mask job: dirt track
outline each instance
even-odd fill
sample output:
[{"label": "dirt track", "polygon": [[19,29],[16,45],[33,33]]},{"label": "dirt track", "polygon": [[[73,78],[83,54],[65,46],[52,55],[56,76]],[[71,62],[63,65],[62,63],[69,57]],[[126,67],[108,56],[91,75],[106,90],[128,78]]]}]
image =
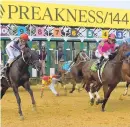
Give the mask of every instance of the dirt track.
[{"label": "dirt track", "polygon": [[[40,95],[40,87],[38,86],[32,86],[32,88],[34,92],[35,99],[37,103],[37,111],[32,111],[31,99],[30,98],[29,94],[26,92],[21,88],[20,89],[20,94],[22,103],[22,107],[23,113],[25,118],[24,121],[20,121],[18,116],[16,100],[14,95],[10,89],[8,91],[1,102],[2,104],[2,127],[130,127],[130,96],[123,97],[123,101],[119,100],[119,97],[124,90],[124,88],[122,87],[117,87],[115,91],[113,91],[113,92],[110,99],[107,104],[106,108],[106,112],[101,112],[101,106],[95,106],[97,105],[91,106],[88,104],[89,100],[88,96],[84,90],[79,93],[76,91],[72,94],[68,94],[66,97],[64,94],[63,88],[58,88],[56,89],[60,92],[61,96],[57,97],[55,97],[47,88],[44,93],[44,96],[41,100]],[[103,93],[101,88],[100,95],[103,96]]]}]

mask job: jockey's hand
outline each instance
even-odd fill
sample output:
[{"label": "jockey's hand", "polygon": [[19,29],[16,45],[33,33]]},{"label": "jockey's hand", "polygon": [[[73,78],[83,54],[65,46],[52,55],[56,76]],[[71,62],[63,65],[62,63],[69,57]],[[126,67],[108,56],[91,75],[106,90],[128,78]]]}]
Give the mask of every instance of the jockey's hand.
[{"label": "jockey's hand", "polygon": [[104,53],[100,54],[103,56],[104,56]]},{"label": "jockey's hand", "polygon": [[109,60],[112,60],[114,57],[114,55],[112,54],[109,55]]}]

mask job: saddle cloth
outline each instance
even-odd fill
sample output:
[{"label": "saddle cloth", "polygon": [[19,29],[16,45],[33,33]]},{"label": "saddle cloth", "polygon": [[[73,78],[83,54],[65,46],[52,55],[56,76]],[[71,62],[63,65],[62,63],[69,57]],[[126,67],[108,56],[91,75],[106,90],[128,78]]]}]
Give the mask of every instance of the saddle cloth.
[{"label": "saddle cloth", "polygon": [[71,70],[70,65],[72,61],[68,61],[64,63],[62,67],[63,70],[68,71],[70,72],[70,68]]},{"label": "saddle cloth", "polygon": [[97,68],[97,61],[94,62],[90,68],[91,70],[98,73],[98,77],[101,83],[102,83],[102,79],[101,81],[102,77],[102,74],[106,65],[109,60],[105,60],[107,61],[102,61],[101,66],[100,64],[100,68]]}]

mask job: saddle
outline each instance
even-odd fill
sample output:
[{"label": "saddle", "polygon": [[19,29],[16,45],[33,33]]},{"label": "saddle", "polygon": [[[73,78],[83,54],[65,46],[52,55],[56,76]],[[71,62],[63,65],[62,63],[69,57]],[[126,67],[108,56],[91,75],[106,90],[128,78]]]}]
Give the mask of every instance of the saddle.
[{"label": "saddle", "polygon": [[102,79],[101,81],[102,77],[102,74],[104,69],[106,65],[109,60],[103,60],[100,64],[98,68],[97,65],[97,61],[93,63],[90,69],[94,72],[97,72],[98,73],[98,77],[101,83],[102,83]]}]

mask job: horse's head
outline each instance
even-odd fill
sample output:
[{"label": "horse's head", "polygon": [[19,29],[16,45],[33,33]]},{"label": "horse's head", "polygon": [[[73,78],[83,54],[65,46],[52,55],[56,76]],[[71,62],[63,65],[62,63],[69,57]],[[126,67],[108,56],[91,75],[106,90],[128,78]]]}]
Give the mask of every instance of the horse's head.
[{"label": "horse's head", "polygon": [[24,62],[29,65],[32,65],[33,68],[37,69],[37,71],[40,71],[41,67],[41,63],[39,61],[39,54],[34,50],[29,49],[31,48],[24,48],[24,50],[22,52],[22,57]]},{"label": "horse's head", "polygon": [[86,62],[87,60],[91,60],[90,59],[86,53],[85,51],[81,51],[78,55],[77,61],[75,61],[80,63],[81,62]]},{"label": "horse's head", "polygon": [[127,44],[129,43],[122,43],[124,44],[120,45],[117,52],[120,57],[120,60],[123,60],[125,57],[126,52],[130,52],[130,45]]}]

